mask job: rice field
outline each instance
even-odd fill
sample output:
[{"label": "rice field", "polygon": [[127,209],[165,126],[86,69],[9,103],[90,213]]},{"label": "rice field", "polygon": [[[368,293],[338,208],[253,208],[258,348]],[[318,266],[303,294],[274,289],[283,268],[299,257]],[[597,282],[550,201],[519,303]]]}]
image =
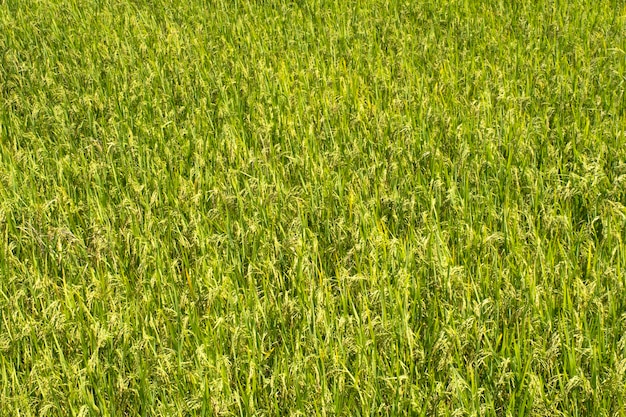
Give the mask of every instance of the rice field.
[{"label": "rice field", "polygon": [[614,0],[353,0],[0,0],[0,416],[626,416],[626,2]]}]

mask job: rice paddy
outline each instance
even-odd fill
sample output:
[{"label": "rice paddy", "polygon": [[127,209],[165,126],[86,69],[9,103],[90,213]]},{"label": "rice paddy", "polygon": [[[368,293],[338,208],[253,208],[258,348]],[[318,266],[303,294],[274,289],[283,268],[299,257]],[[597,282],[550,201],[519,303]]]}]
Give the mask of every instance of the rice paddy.
[{"label": "rice paddy", "polygon": [[319,0],[18,0],[0,0],[0,416],[625,416],[626,410],[626,7],[625,1]]}]

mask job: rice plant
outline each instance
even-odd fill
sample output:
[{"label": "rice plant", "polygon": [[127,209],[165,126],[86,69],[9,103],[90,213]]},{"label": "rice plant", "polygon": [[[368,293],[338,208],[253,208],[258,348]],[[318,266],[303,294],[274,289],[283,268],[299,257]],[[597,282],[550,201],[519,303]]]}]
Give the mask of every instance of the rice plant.
[{"label": "rice plant", "polygon": [[619,0],[485,0],[0,0],[0,416],[127,416],[626,416],[626,2]]}]

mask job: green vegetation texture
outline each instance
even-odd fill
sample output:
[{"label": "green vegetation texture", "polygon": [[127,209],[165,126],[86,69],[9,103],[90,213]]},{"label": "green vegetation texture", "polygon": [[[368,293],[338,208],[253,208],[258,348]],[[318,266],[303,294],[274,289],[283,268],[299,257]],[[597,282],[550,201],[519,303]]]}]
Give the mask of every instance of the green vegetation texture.
[{"label": "green vegetation texture", "polygon": [[626,416],[626,2],[601,0],[473,1],[465,0],[275,1],[145,0],[0,0],[0,416],[230,416],[398,416]]}]

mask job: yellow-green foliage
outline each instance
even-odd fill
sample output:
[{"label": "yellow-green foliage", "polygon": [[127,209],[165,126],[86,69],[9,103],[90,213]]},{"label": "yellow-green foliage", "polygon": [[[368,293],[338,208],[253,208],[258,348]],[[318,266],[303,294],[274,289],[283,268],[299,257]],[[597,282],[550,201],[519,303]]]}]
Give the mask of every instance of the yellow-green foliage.
[{"label": "yellow-green foliage", "polygon": [[0,0],[0,416],[143,415],[237,415],[626,416],[626,12],[623,1],[321,0]]}]

